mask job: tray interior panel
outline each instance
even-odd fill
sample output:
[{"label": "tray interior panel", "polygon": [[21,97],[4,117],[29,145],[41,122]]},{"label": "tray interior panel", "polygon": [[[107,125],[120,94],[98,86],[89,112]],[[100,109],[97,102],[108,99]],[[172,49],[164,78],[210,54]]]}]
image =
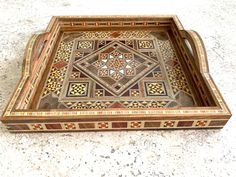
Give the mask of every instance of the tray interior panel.
[{"label": "tray interior panel", "polygon": [[44,109],[95,109],[118,108],[153,108],[176,107],[190,107],[199,106],[198,102],[191,88],[190,84],[174,47],[170,36],[167,31],[153,30],[115,30],[113,31],[85,31],[65,32],[61,35],[59,43],[47,76],[43,82],[43,86],[40,91],[40,97],[36,101],[35,108],[39,110]]}]

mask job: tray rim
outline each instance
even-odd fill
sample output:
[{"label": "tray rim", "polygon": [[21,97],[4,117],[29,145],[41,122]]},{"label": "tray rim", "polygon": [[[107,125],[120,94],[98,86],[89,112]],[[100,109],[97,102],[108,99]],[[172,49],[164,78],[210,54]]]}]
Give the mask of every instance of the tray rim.
[{"label": "tray rim", "polygon": [[[212,119],[222,117],[227,119],[231,117],[231,113],[224,100],[222,96],[209,73],[206,51],[202,40],[197,32],[193,31],[185,31],[181,23],[176,15],[151,15],[143,16],[145,15],[131,16],[120,16],[115,15],[115,16],[53,16],[46,30],[42,33],[34,34],[30,39],[28,43],[25,51],[24,62],[22,72],[22,76],[8,104],[5,109],[1,118],[3,122],[18,120],[25,120],[34,117],[34,119],[43,120],[52,119],[60,117],[60,119],[68,119],[66,118],[78,119],[78,115],[82,119],[95,118],[103,116],[104,118],[121,117],[141,117],[145,118],[146,114],[149,117],[163,117],[163,115],[166,117],[187,117],[192,116],[196,117],[213,116]],[[196,50],[199,65],[199,69],[211,93],[215,98],[219,105],[215,107],[187,107],[177,108],[137,109],[122,110],[120,109],[112,109],[87,111],[69,110],[58,110],[60,109],[45,111],[30,110],[13,111],[13,107],[15,102],[19,95],[21,90],[27,79],[31,73],[30,64],[34,46],[37,39],[44,35],[48,35],[52,30],[53,26],[57,23],[59,19],[68,19],[72,20],[81,19],[95,19],[100,20],[101,18],[110,19],[108,20],[119,19],[129,19],[134,20],[138,18],[147,19],[152,19],[165,18],[172,19],[176,25],[181,34],[186,37],[191,38]]]}]

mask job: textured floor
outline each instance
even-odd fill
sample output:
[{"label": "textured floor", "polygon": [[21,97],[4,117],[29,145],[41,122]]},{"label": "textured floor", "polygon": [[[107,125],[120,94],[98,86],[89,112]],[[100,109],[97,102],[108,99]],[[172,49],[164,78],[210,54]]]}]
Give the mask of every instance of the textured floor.
[{"label": "textured floor", "polygon": [[[190,177],[213,177],[236,176],[236,116],[234,115],[223,130],[211,130],[161,131],[103,132],[82,133],[30,134],[9,134],[1,125],[0,132],[0,171],[1,177],[30,176],[58,176],[62,177],[73,176],[123,176],[153,176],[166,177],[171,176]],[[0,111],[4,108],[20,77],[24,49],[29,38],[35,31],[44,30],[52,15],[61,15],[132,14],[177,14],[186,29],[193,29],[199,32],[205,43],[209,59],[210,71],[216,83],[233,113],[236,114],[236,77],[235,73],[236,69],[236,20],[236,1],[231,0],[207,1],[201,0],[196,2],[190,1],[155,1],[147,0],[143,1],[121,0],[112,2],[103,0],[95,1],[87,0],[83,2],[51,0],[40,1],[30,0],[26,1],[0,0],[0,75]]]}]

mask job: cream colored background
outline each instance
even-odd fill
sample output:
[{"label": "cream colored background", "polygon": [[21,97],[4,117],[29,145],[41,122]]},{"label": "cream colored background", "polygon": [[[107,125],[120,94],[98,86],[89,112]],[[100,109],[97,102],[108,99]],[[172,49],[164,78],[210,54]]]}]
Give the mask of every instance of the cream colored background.
[{"label": "cream colored background", "polygon": [[[27,176],[31,177],[46,176],[54,177],[86,176],[91,177],[112,176],[151,176],[166,177],[170,176],[189,177],[213,177],[236,176],[236,119],[234,115],[223,130],[196,130],[174,131],[141,131],[66,133],[9,134],[0,123],[0,177]],[[1,113],[20,77],[24,50],[28,40],[34,32],[45,29],[52,15],[117,15],[166,14],[177,14],[185,28],[197,31],[203,39],[207,50],[211,74],[229,106],[233,114],[236,114],[236,12],[236,1],[232,0],[200,0],[196,1],[150,0],[93,0],[76,1],[48,0],[41,1],[33,0],[0,0],[0,107]]]}]

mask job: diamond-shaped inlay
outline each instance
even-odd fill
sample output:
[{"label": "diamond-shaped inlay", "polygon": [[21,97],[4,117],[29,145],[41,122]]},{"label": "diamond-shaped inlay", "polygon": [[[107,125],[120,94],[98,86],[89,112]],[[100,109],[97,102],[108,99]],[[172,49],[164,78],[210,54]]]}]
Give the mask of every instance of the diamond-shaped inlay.
[{"label": "diamond-shaped inlay", "polygon": [[138,80],[148,74],[159,62],[150,58],[130,48],[119,42],[116,41],[109,44],[105,47],[88,55],[82,59],[74,63],[76,67],[77,67],[83,71],[114,94],[118,96],[129,88],[133,84]]}]

